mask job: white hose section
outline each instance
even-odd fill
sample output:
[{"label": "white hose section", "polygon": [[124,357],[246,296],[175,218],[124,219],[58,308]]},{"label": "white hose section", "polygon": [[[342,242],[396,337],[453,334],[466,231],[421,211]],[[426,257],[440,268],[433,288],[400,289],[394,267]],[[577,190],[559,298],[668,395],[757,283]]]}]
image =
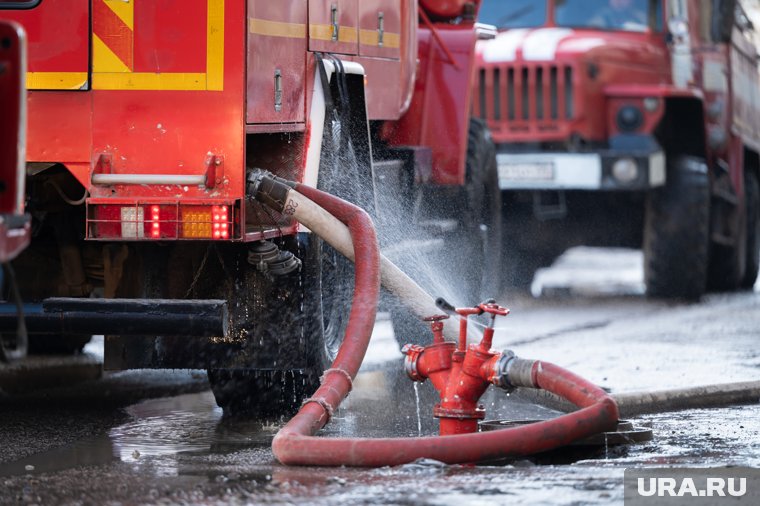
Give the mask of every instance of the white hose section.
[{"label": "white hose section", "polygon": [[[353,244],[348,227],[321,207],[295,190],[290,190],[285,206],[286,210],[294,210],[291,216],[327,242],[337,251],[353,262],[355,260]],[[380,258],[381,283],[384,287],[399,298],[401,302],[421,318],[442,313],[437,307],[433,298],[414,281],[383,255]],[[444,334],[447,340],[454,341],[458,338],[458,318],[445,321]]]}]

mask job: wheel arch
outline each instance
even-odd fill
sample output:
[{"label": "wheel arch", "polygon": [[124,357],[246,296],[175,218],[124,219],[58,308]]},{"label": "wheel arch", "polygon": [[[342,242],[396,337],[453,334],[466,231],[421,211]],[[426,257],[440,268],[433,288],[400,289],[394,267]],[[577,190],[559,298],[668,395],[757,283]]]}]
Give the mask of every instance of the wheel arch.
[{"label": "wheel arch", "polygon": [[696,98],[676,97],[670,97],[665,100],[665,113],[655,133],[658,140],[665,150],[668,156],[687,155],[702,158],[706,158],[707,151],[704,110],[704,105],[702,101]]}]

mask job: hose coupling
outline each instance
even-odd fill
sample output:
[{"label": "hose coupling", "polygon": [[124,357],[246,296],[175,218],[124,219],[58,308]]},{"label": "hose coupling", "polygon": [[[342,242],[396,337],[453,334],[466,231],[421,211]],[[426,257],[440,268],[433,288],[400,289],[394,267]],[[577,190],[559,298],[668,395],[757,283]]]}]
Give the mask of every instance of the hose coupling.
[{"label": "hose coupling", "polygon": [[269,273],[275,276],[281,276],[289,274],[298,270],[302,265],[301,260],[289,251],[280,249],[272,242],[263,240],[253,243],[249,248],[248,257],[248,261],[251,265],[255,266],[258,271],[264,273]]},{"label": "hose coupling", "polygon": [[264,204],[278,212],[282,212],[285,208],[287,201],[288,193],[295,187],[295,183],[275,176],[270,172],[260,169],[255,169],[250,171],[247,177],[246,196],[247,200],[252,201],[258,201]]},{"label": "hose coupling", "polygon": [[412,344],[406,344],[401,351],[406,357],[404,363],[404,367],[407,374],[414,382],[424,382],[426,378],[419,373],[417,365],[420,356],[425,350],[425,348],[421,346]]},{"label": "hose coupling", "polygon": [[533,379],[533,369],[536,362],[535,360],[522,359],[516,356],[514,352],[506,349],[495,363],[491,382],[495,385],[509,392],[518,387],[538,388]]}]

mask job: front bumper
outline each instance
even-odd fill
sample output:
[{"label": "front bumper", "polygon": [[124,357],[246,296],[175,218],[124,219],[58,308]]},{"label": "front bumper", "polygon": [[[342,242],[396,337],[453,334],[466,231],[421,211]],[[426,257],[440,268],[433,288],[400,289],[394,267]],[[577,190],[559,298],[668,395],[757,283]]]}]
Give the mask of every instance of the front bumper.
[{"label": "front bumper", "polygon": [[[615,150],[590,153],[497,153],[497,162],[499,170],[499,185],[502,190],[595,190],[618,191],[645,190],[663,186],[666,180],[666,169],[665,156],[662,151],[634,152],[623,152]],[[613,164],[622,159],[631,159],[637,168],[636,176],[624,182],[613,175]]]}]

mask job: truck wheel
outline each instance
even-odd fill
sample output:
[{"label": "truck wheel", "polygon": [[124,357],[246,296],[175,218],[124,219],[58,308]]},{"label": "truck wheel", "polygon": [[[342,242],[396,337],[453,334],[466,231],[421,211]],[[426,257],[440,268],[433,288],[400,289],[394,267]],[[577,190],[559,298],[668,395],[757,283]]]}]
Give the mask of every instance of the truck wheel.
[{"label": "truck wheel", "polygon": [[460,247],[467,255],[465,278],[470,304],[476,304],[485,299],[498,297],[502,270],[502,197],[499,185],[495,146],[485,123],[478,119],[470,119],[466,165],[466,182],[464,199],[460,204],[465,211],[460,222],[461,234],[457,235],[450,246],[454,248]]},{"label": "truck wheel", "polygon": [[[300,347],[294,344],[292,354],[305,353],[306,357],[293,357],[308,365],[302,369],[277,369],[277,364],[272,364],[272,370],[248,369],[209,370],[209,379],[218,404],[229,414],[254,414],[260,417],[268,417],[294,414],[304,400],[318,388],[323,371],[331,364],[342,341],[349,314],[353,292],[354,272],[353,264],[313,234],[300,234],[294,253],[303,261],[299,274],[288,276],[287,293],[297,293],[301,299],[295,302],[293,296],[276,302],[270,294],[264,295],[268,305],[282,306],[282,313],[278,315],[278,309],[267,310],[264,334],[274,331],[300,341]],[[354,148],[353,140],[341,137],[346,132],[334,126],[326,129],[318,185],[319,189],[365,208],[369,205],[372,188],[369,172],[363,173]]]},{"label": "truck wheel", "polygon": [[741,282],[741,288],[750,289],[755,285],[760,264],[760,184],[757,173],[747,172],[745,179],[745,187],[747,218],[747,233],[746,268],[744,276]]},{"label": "truck wheel", "polygon": [[[469,124],[465,186],[461,188],[457,196],[447,203],[449,207],[446,214],[457,219],[458,225],[455,230],[446,234],[440,256],[436,261],[443,274],[447,275],[450,287],[456,294],[456,299],[449,301],[458,305],[474,305],[486,299],[499,297],[502,253],[501,193],[498,183],[498,172],[495,153],[495,147],[485,123],[478,119],[471,119]],[[400,344],[424,344],[432,341],[430,326],[422,321],[409,310],[396,304],[391,308],[391,317],[395,334]],[[434,297],[447,295],[432,293]]]},{"label": "truck wheel", "polygon": [[705,161],[699,158],[679,155],[673,159],[668,168],[668,181],[665,187],[652,192],[647,198],[644,237],[645,279],[648,295],[653,297],[697,299],[705,292],[707,276],[709,241],[709,219],[710,201],[709,180]]},{"label": "truck wheel", "polygon": [[317,389],[322,374],[334,358],[343,336],[353,291],[353,266],[342,264],[343,257],[312,235],[302,234],[299,238],[297,252],[302,261],[301,271],[275,280],[281,287],[280,294],[291,294],[286,297],[266,294],[268,305],[264,313],[258,315],[268,321],[262,335],[286,337],[287,341],[280,340],[278,347],[292,343],[293,360],[305,364],[302,369],[278,369],[276,363],[271,363],[271,369],[212,369],[208,371],[209,380],[218,405],[223,408],[225,415],[245,415],[268,418],[294,414],[305,399]]},{"label": "truck wheel", "polygon": [[740,287],[743,277],[743,270],[747,253],[747,230],[745,208],[736,208],[734,203],[729,204],[719,198],[712,201],[710,213],[711,217],[711,226],[721,227],[726,219],[736,222],[735,239],[732,244],[718,243],[713,241],[711,236],[707,281],[707,290],[712,291],[733,291]]},{"label": "truck wheel", "polygon": [[443,205],[447,207],[445,214],[457,222],[457,227],[451,232],[445,234],[440,263],[452,289],[456,292],[457,299],[449,302],[461,305],[474,305],[486,299],[499,296],[499,282],[501,275],[502,229],[501,220],[502,206],[501,193],[498,183],[498,173],[494,144],[486,125],[482,120],[472,118],[469,124],[465,184]]}]

